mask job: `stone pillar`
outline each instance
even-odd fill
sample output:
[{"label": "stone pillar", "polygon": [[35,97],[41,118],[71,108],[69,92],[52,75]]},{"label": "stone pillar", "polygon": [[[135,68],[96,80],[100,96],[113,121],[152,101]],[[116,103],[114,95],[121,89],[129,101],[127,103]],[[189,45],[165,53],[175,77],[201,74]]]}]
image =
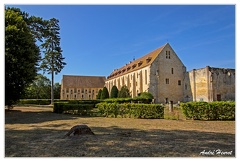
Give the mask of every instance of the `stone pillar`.
[{"label": "stone pillar", "polygon": [[170,101],[169,104],[169,111],[172,112],[173,112],[173,101]]}]

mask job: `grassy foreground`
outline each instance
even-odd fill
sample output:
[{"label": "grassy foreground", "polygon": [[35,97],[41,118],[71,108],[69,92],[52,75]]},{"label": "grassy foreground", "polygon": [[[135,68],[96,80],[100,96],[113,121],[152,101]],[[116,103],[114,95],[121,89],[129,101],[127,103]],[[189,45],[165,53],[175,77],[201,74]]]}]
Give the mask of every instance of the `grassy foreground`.
[{"label": "grassy foreground", "polygon": [[[52,108],[30,107],[16,107],[11,111],[5,111],[5,157],[207,157],[219,156],[224,157],[235,157],[235,121],[203,121],[183,120],[180,115],[180,120],[152,119],[113,118],[93,117],[80,117],[72,115],[60,114],[51,113]],[[71,136],[63,139],[63,137],[71,127],[78,124],[87,124],[96,135],[94,136]]]}]

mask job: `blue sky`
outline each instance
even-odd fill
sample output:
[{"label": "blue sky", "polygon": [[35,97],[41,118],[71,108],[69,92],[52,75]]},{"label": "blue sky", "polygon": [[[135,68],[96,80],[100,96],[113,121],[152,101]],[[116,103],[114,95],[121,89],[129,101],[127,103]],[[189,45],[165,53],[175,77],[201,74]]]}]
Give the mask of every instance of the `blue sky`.
[{"label": "blue sky", "polygon": [[208,65],[214,67],[231,68],[235,68],[235,5],[10,5],[16,7],[32,15],[42,17],[45,19],[55,18],[59,19],[60,28],[61,46],[63,51],[63,55],[67,64],[63,70],[59,74],[55,76],[55,82],[61,82],[62,75],[87,75],[108,76],[113,70],[121,67],[130,61],[134,58],[138,58],[167,43],[169,43],[187,68],[187,70],[202,68]]}]

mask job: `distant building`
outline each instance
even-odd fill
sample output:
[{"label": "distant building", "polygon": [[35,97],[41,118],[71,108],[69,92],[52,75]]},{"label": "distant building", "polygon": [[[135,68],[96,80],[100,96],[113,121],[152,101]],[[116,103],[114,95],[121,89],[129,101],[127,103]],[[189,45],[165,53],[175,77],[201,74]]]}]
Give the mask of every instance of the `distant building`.
[{"label": "distant building", "polygon": [[107,86],[109,93],[114,84],[119,89],[124,85],[126,85],[130,91],[132,97],[136,96],[142,92],[149,92],[153,94],[156,103],[167,103],[171,101],[176,104],[179,101],[185,102],[190,101],[202,101],[231,100],[235,100],[235,70],[233,69],[214,68],[207,66],[206,68],[195,70],[195,69],[189,72],[186,71],[186,68],[182,62],[169,44],[168,43],[163,46],[138,59],[132,61],[120,68],[113,71],[107,78],[105,82],[106,88]]},{"label": "distant building", "polygon": [[65,100],[87,100],[96,99],[97,93],[98,95],[99,90],[103,88],[105,83],[106,78],[103,76],[79,76],[63,75],[61,86],[61,88],[60,99]]},{"label": "distant building", "polygon": [[135,60],[118,69],[114,70],[107,78],[106,82],[106,86],[110,92],[113,85],[116,85],[119,90],[123,85],[126,85],[130,91],[132,97],[138,96],[138,93],[145,92],[150,92],[154,96],[156,103],[167,103],[170,101],[177,102],[183,100],[183,92],[184,88],[183,84],[184,80],[184,75],[186,72],[186,68],[182,62],[168,43],[163,46],[138,59]]},{"label": "distant building", "polygon": [[197,69],[187,72],[185,66],[172,48],[168,42],[167,44],[149,53],[138,59],[134,60],[115,70],[107,78],[100,76],[75,76],[63,75],[61,90],[61,99],[78,100],[96,99],[99,90],[106,86],[109,92],[109,94],[114,84],[120,90],[122,86],[126,85],[128,88],[132,97],[136,96],[142,92],[151,92],[156,103],[167,103],[171,102],[176,103],[179,101],[183,102],[194,101],[208,101],[206,102],[225,100],[235,100],[235,69],[217,68],[206,66],[205,68]]}]

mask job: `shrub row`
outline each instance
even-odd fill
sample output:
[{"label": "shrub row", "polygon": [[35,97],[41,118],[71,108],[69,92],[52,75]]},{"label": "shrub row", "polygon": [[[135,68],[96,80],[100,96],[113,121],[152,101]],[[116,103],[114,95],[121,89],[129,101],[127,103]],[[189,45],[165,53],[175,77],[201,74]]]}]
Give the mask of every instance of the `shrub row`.
[{"label": "shrub row", "polygon": [[101,100],[68,100],[68,103],[71,104],[93,104],[95,108],[95,105],[103,101]]},{"label": "shrub row", "polygon": [[180,105],[182,109],[184,115],[188,118],[196,120],[235,120],[235,102],[228,102],[221,101],[217,102],[208,102],[210,103],[204,102],[195,102],[181,103]]},{"label": "shrub row", "polygon": [[49,99],[20,99],[18,103],[19,104],[28,104],[43,105],[47,105],[51,104],[51,100]]},{"label": "shrub row", "polygon": [[[20,99],[18,103],[19,104],[28,104],[43,105],[47,105],[51,104],[51,99]],[[94,104],[94,105],[101,102],[101,100],[66,100],[54,99],[54,102],[68,102],[70,104]]]},{"label": "shrub row", "polygon": [[141,118],[150,119],[148,118],[157,119],[164,118],[164,108],[162,105],[158,104],[141,104],[127,103],[121,104],[114,102],[116,103],[110,103],[102,102],[104,103],[99,103],[96,105],[98,108],[101,115],[101,116],[108,117],[116,117],[119,115],[122,117],[126,117]]},{"label": "shrub row", "polygon": [[150,104],[152,101],[152,99],[145,98],[140,96],[132,98],[109,98],[104,100],[104,102],[109,103],[141,103]]},{"label": "shrub row", "polygon": [[67,113],[76,114],[80,115],[85,116],[91,115],[91,111],[94,107],[94,104],[78,104],[62,103],[54,103],[54,105],[53,112],[56,113]]}]

